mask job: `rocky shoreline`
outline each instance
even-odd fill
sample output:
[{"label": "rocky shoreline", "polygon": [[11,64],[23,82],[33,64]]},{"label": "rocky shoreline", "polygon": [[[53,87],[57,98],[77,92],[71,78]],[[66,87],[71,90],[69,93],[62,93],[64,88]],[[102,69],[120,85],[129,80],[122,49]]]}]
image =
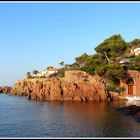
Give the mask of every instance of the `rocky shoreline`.
[{"label": "rocky shoreline", "polygon": [[52,78],[32,79],[26,79],[17,81],[12,87],[13,88],[7,87],[2,87],[0,88],[0,92],[5,93],[10,93],[7,95],[14,96],[25,96],[32,100],[47,101],[51,100],[54,101],[73,101],[90,102],[88,101],[95,102],[100,102],[105,101],[109,102],[113,101],[117,101],[121,98],[119,98],[119,94],[114,92],[109,92],[105,91],[105,83],[104,83],[102,78],[97,75],[92,76],[87,74],[87,73],[80,71],[69,71],[65,73],[65,77],[63,78]]},{"label": "rocky shoreline", "polygon": [[4,94],[10,93],[12,88],[8,86],[2,86],[4,87],[0,87],[0,93],[6,93]]},{"label": "rocky shoreline", "polygon": [[10,95],[26,96],[29,98],[27,99],[38,100],[43,101],[48,100],[69,101],[110,101],[115,101],[119,99],[118,95],[114,93],[106,93],[104,89],[101,85],[100,86],[99,84],[97,89],[97,84],[96,82],[96,86],[93,84],[84,82],[80,83],[69,83],[63,80],[57,79],[51,79],[43,82],[38,81],[38,80],[33,82],[33,81],[28,80],[27,82],[26,80],[20,81],[13,86]]},{"label": "rocky shoreline", "polygon": [[119,100],[119,96],[118,93],[112,92],[106,92],[105,89],[105,85],[101,81],[100,77],[95,76],[93,82],[87,81],[82,81],[78,80],[74,82],[67,81],[66,79],[62,78],[57,78],[37,79],[28,79],[17,81],[16,84],[14,84],[12,88],[6,87],[1,88],[1,92],[6,93],[10,93],[7,95],[14,96],[25,96],[32,100],[47,101],[51,100],[54,101],[73,101],[90,102],[88,101],[95,102],[107,101],[108,102],[113,101],[117,101]]},{"label": "rocky shoreline", "polygon": [[124,115],[133,117],[135,121],[140,123],[140,106],[132,105],[131,106],[123,107],[116,110],[117,111],[123,113]]}]

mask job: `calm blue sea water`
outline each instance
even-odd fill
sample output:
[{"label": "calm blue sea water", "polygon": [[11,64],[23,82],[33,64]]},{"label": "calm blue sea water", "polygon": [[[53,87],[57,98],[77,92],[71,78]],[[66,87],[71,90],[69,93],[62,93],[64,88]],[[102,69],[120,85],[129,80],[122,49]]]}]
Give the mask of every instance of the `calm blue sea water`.
[{"label": "calm blue sea water", "polygon": [[115,108],[122,107],[120,106],[125,106],[126,102],[102,103],[92,103],[70,102],[44,102],[30,101],[23,97],[11,97],[4,94],[0,94],[0,137],[140,137],[140,123],[135,122],[133,118],[125,116],[115,111]]}]

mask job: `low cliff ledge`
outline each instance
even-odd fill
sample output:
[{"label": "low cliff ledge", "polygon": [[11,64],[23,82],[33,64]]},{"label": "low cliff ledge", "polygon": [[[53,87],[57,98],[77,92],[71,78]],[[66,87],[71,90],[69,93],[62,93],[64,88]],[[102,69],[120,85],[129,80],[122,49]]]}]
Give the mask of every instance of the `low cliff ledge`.
[{"label": "low cliff ledge", "polygon": [[27,99],[38,100],[43,101],[48,100],[71,101],[98,101],[96,102],[105,101],[115,101],[119,100],[119,96],[117,93],[111,92],[106,92],[104,83],[102,82],[102,78],[96,75],[92,76],[80,71],[70,72],[66,74],[65,78],[56,78],[36,79],[29,79],[17,81],[17,83],[12,87],[11,94],[9,95],[26,96],[29,98]]}]

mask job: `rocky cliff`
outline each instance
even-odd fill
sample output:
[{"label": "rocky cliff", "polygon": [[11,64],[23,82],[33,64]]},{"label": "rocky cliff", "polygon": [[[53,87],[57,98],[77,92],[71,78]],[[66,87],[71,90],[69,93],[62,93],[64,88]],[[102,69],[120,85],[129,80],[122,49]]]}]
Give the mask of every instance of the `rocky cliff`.
[{"label": "rocky cliff", "polygon": [[1,87],[0,88],[0,93],[10,93],[11,91],[11,87],[5,86]]},{"label": "rocky cliff", "polygon": [[35,79],[29,79],[18,81],[12,88],[10,96],[11,95],[26,96],[30,99],[34,100],[38,100],[42,101],[49,100],[70,101],[114,101],[119,100],[119,95],[115,93],[111,92],[109,93],[105,92],[105,86],[102,80],[102,78],[96,75],[92,77],[87,74],[83,72],[78,71],[73,72],[75,73],[71,72],[67,73],[64,79],[53,78],[47,79],[41,79],[43,80]]}]

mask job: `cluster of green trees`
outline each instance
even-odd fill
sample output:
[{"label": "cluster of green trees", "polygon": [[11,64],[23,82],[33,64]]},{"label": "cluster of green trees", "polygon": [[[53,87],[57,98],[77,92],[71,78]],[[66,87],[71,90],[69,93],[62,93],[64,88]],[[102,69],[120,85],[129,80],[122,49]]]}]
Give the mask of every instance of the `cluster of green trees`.
[{"label": "cluster of green trees", "polygon": [[80,69],[87,72],[91,73],[97,73],[101,75],[105,75],[107,69],[108,70],[115,70],[119,71],[116,69],[126,70],[126,67],[123,67],[119,63],[121,59],[125,58],[129,58],[129,61],[131,62],[127,66],[128,69],[132,69],[131,65],[135,69],[136,67],[136,70],[138,65],[139,67],[140,60],[139,62],[140,56],[138,56],[132,57],[130,59],[129,57],[128,53],[129,55],[130,50],[135,47],[135,48],[140,47],[140,39],[135,39],[131,42],[125,42],[121,35],[114,35],[105,40],[97,46],[95,48],[96,53],[92,55],[88,55],[87,53],[84,53],[80,56],[75,58],[75,62],[72,64],[65,64],[64,61],[60,62],[61,67],[65,69]]},{"label": "cluster of green trees", "polygon": [[[113,35],[105,40],[97,46],[95,48],[96,53],[92,55],[88,55],[87,53],[84,53],[80,56],[75,58],[75,62],[72,64],[65,64],[64,61],[60,62],[61,67],[59,70],[58,74],[54,75],[57,77],[58,76],[59,77],[64,76],[64,71],[69,70],[81,70],[86,72],[90,74],[97,74],[101,76],[105,79],[111,83],[112,87],[108,87],[111,89],[112,88],[113,89],[114,87],[119,85],[119,81],[122,79],[127,79],[125,78],[129,77],[128,73],[127,73],[129,69],[132,70],[140,70],[140,55],[138,56],[131,56],[129,55],[132,48],[136,48],[140,47],[140,39],[134,39],[134,40],[130,42],[126,42],[119,33],[118,35]],[[120,61],[124,59],[128,59],[128,63],[120,64]]]}]

